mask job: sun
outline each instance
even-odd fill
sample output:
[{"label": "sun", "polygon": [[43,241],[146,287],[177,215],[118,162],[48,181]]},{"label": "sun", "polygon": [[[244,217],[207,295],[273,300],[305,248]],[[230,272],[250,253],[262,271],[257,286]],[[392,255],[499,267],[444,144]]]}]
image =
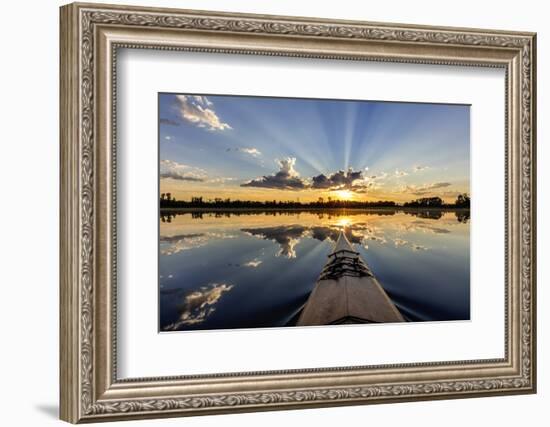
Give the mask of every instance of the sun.
[{"label": "sun", "polygon": [[353,192],[349,190],[337,190],[335,193],[339,199],[344,200],[351,200],[353,197]]}]

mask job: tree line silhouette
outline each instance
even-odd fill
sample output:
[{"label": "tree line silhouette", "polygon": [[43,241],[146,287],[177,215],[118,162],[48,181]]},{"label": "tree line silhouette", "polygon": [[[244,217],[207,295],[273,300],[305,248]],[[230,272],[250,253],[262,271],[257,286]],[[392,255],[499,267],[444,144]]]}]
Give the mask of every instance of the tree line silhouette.
[{"label": "tree line silhouette", "polygon": [[405,202],[402,206],[407,207],[436,208],[447,207],[470,208],[470,198],[468,194],[464,193],[465,194],[459,194],[457,198],[453,204],[447,204],[439,197],[431,197],[421,198],[414,200],[410,202]]},{"label": "tree line silhouette", "polygon": [[182,200],[177,200],[172,197],[171,193],[162,193],[160,199],[160,209],[175,208],[214,208],[219,209],[223,208],[228,209],[303,209],[368,208],[385,207],[438,208],[470,208],[470,198],[468,194],[459,194],[454,203],[450,204],[445,203],[440,197],[430,197],[420,198],[400,205],[393,201],[358,201],[333,199],[329,197],[325,200],[322,196],[316,201],[303,203],[299,201],[280,201],[275,200],[261,201],[236,200],[217,198],[204,200],[202,196],[192,197],[190,201]]}]

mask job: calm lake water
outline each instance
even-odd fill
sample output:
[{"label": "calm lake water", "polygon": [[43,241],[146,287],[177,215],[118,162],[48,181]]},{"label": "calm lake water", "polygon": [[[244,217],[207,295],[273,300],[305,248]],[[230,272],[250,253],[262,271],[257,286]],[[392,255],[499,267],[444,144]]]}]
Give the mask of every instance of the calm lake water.
[{"label": "calm lake water", "polygon": [[438,212],[375,210],[323,212],[282,212],[264,211],[242,212],[193,212],[162,214],[160,226],[160,331],[292,326],[308,297],[342,228],[407,321],[469,320],[470,316],[470,285],[469,212]]}]

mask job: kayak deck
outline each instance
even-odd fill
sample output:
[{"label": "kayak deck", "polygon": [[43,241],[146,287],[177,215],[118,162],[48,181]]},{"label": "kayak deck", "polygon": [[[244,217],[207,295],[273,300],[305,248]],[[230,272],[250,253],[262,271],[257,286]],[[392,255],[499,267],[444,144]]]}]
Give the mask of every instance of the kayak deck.
[{"label": "kayak deck", "polygon": [[388,296],[359,253],[355,251],[343,232],[341,231],[333,250],[318,279],[297,321],[296,326],[304,326],[338,324],[363,323],[404,322],[404,318]]}]

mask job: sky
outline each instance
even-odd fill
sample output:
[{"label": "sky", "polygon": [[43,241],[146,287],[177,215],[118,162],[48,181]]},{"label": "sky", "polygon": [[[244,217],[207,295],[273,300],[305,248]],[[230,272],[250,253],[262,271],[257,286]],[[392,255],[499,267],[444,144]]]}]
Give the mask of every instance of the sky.
[{"label": "sky", "polygon": [[205,200],[218,198],[261,201],[273,200],[309,202],[324,199],[368,201],[390,200],[400,203],[424,197],[438,196],[452,203],[460,193],[469,193],[470,157],[470,107],[465,105],[406,103],[354,100],[337,100],[180,94],[161,93],[159,99],[160,192],[169,193],[178,200],[188,200],[199,195]]}]

